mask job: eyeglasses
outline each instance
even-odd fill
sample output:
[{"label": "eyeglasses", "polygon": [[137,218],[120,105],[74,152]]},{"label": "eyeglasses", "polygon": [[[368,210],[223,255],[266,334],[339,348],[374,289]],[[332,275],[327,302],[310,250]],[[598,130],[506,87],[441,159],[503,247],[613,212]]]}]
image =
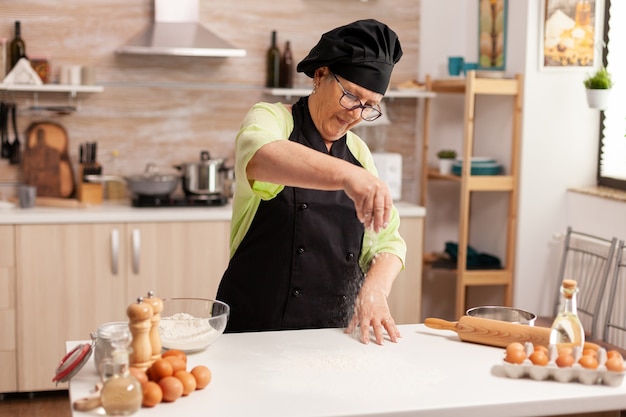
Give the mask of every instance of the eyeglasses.
[{"label": "eyeglasses", "polygon": [[360,100],[356,96],[349,92],[345,90],[345,89],[335,74],[333,72],[333,76],[341,88],[343,93],[339,100],[339,104],[346,110],[354,110],[360,107],[361,111],[360,117],[366,121],[373,121],[382,116],[382,113],[378,105],[374,106],[362,104]]}]

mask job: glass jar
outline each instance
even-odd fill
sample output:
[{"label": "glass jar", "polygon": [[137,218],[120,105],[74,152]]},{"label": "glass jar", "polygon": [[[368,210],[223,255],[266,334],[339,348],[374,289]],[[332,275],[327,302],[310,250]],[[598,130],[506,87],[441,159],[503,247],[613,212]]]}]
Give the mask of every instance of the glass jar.
[{"label": "glass jar", "polygon": [[99,326],[95,335],[94,356],[94,363],[97,371],[100,372],[100,364],[103,359],[107,358],[111,358],[114,348],[112,345],[112,336],[118,332],[125,330],[128,331],[128,322],[108,322],[110,323],[105,323]]}]

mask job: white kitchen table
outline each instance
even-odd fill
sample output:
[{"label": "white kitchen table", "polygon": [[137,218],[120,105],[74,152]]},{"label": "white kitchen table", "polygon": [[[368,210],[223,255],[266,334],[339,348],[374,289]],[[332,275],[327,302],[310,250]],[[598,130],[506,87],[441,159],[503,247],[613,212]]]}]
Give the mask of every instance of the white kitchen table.
[{"label": "white kitchen table", "polygon": [[[142,408],[134,415],[138,417],[186,416],[253,417],[446,416],[485,417],[542,416],[626,409],[626,383],[617,387],[508,378],[503,374],[501,363],[504,349],[462,342],[454,332],[428,329],[422,324],[400,326],[402,340],[396,344],[388,341],[382,346],[371,343],[365,346],[339,329],[332,329],[226,334],[204,352],[188,355],[189,367],[202,363],[212,369],[213,379],[209,386],[171,403],[162,403],[153,408]],[[94,364],[91,359],[71,381],[69,390],[71,401],[88,395],[98,380]],[[104,414],[102,408],[85,413],[73,412],[73,417]],[[68,351],[80,342],[67,342]]]}]

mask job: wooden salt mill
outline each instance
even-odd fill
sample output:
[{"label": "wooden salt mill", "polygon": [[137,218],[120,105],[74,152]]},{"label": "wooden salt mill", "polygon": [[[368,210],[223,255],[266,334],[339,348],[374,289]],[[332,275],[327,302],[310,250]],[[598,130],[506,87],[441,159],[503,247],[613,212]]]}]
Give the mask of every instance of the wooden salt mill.
[{"label": "wooden salt mill", "polygon": [[153,363],[152,358],[152,347],[150,337],[151,322],[153,314],[153,310],[151,305],[143,302],[143,297],[138,297],[137,302],[128,306],[127,311],[127,315],[129,319],[129,326],[132,337],[132,341],[130,346],[131,350],[129,356],[129,366],[136,367],[145,370]]},{"label": "wooden salt mill", "polygon": [[152,307],[153,313],[151,320],[151,327],[149,335],[152,350],[152,354],[151,358],[153,362],[161,358],[162,345],[159,331],[159,327],[161,316],[161,312],[163,309],[163,301],[158,297],[156,297],[154,291],[148,291],[147,298],[143,300],[144,303],[148,303]]}]

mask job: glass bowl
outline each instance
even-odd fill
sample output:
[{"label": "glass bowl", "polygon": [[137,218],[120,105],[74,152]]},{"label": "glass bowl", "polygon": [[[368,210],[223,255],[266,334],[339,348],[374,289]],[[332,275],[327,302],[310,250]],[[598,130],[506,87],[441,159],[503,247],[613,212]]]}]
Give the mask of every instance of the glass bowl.
[{"label": "glass bowl", "polygon": [[166,349],[176,349],[188,353],[198,352],[204,350],[213,343],[223,334],[229,317],[230,307],[225,303],[215,300],[199,298],[168,298],[163,300],[163,308],[159,328],[162,347]]}]

